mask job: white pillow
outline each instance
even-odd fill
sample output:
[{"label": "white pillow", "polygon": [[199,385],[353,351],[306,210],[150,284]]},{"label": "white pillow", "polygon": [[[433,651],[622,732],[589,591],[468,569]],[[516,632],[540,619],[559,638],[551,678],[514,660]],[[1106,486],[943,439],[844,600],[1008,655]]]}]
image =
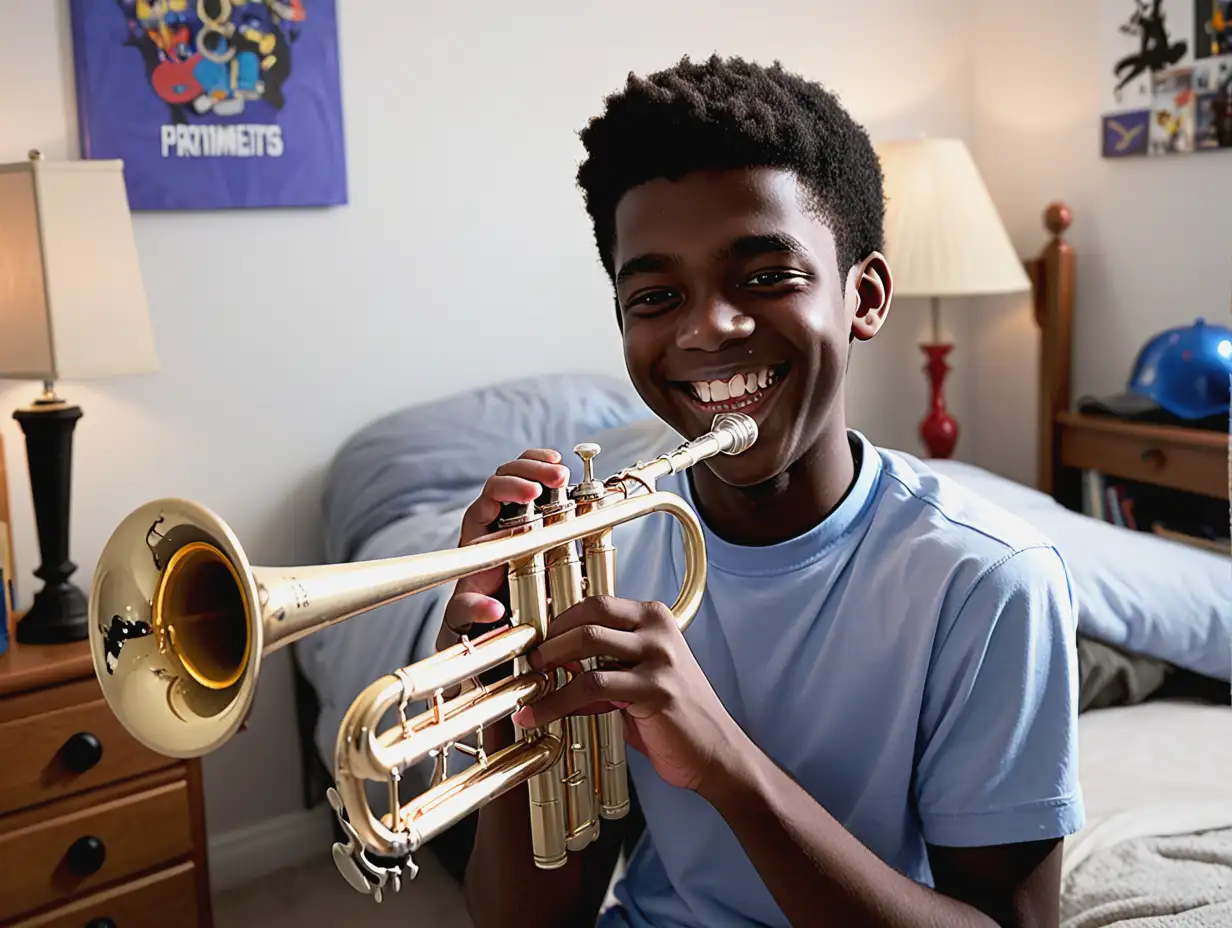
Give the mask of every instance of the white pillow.
[{"label": "white pillow", "polygon": [[962,462],[928,459],[927,466],[1029,522],[1051,539],[1068,565],[1075,585],[1080,632],[1092,638],[1220,680],[1232,680],[1232,557],[1216,554],[1147,533],[1123,528],[1068,510],[1044,493]]}]

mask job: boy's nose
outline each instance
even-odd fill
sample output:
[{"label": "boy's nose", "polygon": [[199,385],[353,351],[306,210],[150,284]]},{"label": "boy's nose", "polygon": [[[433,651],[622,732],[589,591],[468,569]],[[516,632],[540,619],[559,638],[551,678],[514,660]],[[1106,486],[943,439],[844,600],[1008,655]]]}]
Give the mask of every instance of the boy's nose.
[{"label": "boy's nose", "polygon": [[755,329],[754,319],[720,296],[696,301],[690,311],[681,314],[677,334],[677,346],[682,349],[717,352],[732,342],[749,337]]}]

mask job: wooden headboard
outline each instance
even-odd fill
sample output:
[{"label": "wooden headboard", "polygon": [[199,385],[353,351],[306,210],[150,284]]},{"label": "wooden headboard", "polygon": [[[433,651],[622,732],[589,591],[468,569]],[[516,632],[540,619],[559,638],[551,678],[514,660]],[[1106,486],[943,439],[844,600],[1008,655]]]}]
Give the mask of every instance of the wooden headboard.
[{"label": "wooden headboard", "polygon": [[1045,209],[1043,217],[1050,239],[1038,256],[1023,263],[1033,284],[1035,321],[1040,330],[1040,362],[1038,412],[1038,457],[1037,484],[1041,490],[1055,496],[1060,454],[1058,416],[1071,408],[1073,315],[1076,277],[1076,258],[1074,250],[1064,237],[1072,222],[1071,210],[1064,203],[1054,202]]},{"label": "wooden headboard", "polygon": [[1046,208],[1042,217],[1050,239],[1036,258],[1023,262],[1033,285],[1035,321],[1040,331],[1037,486],[1071,510],[1084,510],[1082,475],[1089,470],[1121,482],[1143,484],[1197,497],[1192,503],[1201,518],[1219,531],[1230,522],[1229,497],[1232,493],[1232,474],[1228,465],[1232,451],[1232,429],[1225,434],[1221,418],[1216,429],[1178,421],[1169,424],[1081,414],[1072,410],[1073,318],[1076,295],[1076,253],[1064,236],[1073,221],[1069,207],[1056,201]]}]

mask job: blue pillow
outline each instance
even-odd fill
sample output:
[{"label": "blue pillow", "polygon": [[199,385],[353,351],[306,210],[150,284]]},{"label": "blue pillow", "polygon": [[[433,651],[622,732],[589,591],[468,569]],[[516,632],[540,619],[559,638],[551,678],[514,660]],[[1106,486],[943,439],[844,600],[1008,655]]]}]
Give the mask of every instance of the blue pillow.
[{"label": "blue pillow", "polygon": [[340,447],[327,473],[323,495],[323,527],[328,561],[350,561],[358,548],[386,525],[413,514],[454,506],[459,497],[472,499],[495,468],[532,447],[552,447],[567,455],[576,443],[595,432],[652,416],[628,382],[593,374],[558,374],[522,378],[470,390],[388,414],[360,429]]}]

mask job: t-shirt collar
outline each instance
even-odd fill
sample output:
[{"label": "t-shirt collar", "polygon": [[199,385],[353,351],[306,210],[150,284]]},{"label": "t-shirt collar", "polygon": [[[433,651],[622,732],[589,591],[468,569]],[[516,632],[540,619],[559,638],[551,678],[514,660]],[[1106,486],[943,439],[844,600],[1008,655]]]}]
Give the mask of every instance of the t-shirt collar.
[{"label": "t-shirt collar", "polygon": [[[706,544],[708,566],[730,574],[748,576],[765,576],[788,573],[810,565],[822,557],[859,522],[875,493],[882,471],[882,461],[877,449],[858,431],[848,430],[850,441],[861,448],[859,471],[848,493],[836,508],[821,522],[803,534],[776,544],[761,546],[748,546],[732,544],[719,537],[701,520]],[[680,483],[680,493],[696,512],[697,508],[686,473]]]}]

